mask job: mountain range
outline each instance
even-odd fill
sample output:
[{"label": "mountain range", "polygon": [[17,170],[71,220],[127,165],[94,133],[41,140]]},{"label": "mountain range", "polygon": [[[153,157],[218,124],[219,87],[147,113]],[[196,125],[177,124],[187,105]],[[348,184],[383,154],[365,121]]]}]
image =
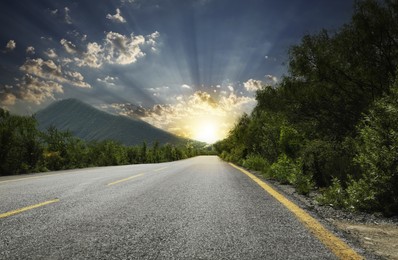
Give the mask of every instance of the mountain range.
[{"label": "mountain range", "polygon": [[177,136],[153,126],[141,120],[118,115],[114,115],[100,110],[77,99],[64,99],[66,100],[56,101],[41,111],[37,112],[35,116],[38,122],[40,130],[45,131],[48,127],[53,126],[60,130],[64,131],[68,130],[74,135],[84,140],[88,141],[114,140],[126,145],[136,145],[145,142],[151,144],[157,140],[161,145],[166,143],[175,144],[179,144],[184,143],[189,140]]}]

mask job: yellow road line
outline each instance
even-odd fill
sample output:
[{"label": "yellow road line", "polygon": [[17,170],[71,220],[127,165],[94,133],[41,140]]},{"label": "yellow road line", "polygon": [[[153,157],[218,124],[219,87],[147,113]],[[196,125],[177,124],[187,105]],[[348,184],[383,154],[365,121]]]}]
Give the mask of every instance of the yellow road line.
[{"label": "yellow road line", "polygon": [[169,167],[164,167],[162,168],[160,168],[153,171],[155,172],[160,171],[165,169]]},{"label": "yellow road line", "polygon": [[334,235],[321,224],[302,209],[271,187],[251,173],[231,163],[230,164],[231,166],[237,169],[245,174],[281,203],[293,213],[294,213],[299,220],[325,245],[340,259],[365,259],[357,253],[343,241]]},{"label": "yellow road line", "polygon": [[22,212],[36,208],[44,206],[49,204],[54,203],[59,201],[59,199],[53,199],[55,200],[51,200],[47,201],[37,204],[29,206],[15,210],[0,214],[0,218],[5,218]]},{"label": "yellow road line", "polygon": [[136,175],[123,179],[113,182],[106,184],[109,186],[123,182],[143,175],[145,174],[139,174],[137,175]]}]

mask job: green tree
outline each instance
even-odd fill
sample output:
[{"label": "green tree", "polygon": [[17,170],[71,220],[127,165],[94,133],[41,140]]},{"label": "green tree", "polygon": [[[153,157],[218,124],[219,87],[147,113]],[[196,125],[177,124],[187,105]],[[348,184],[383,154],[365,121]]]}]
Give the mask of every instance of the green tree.
[{"label": "green tree", "polygon": [[373,107],[363,120],[359,127],[359,133],[357,145],[358,154],[354,160],[361,166],[363,174],[360,178],[351,182],[347,190],[349,195],[350,205],[357,209],[381,211],[389,215],[398,214],[398,79],[391,89],[391,94],[375,102]]},{"label": "green tree", "polygon": [[39,141],[39,136],[36,127],[36,121],[33,117],[25,116],[20,116],[10,115],[9,112],[0,108],[0,175],[9,175],[32,172],[38,170],[38,163],[42,154],[42,148]]}]

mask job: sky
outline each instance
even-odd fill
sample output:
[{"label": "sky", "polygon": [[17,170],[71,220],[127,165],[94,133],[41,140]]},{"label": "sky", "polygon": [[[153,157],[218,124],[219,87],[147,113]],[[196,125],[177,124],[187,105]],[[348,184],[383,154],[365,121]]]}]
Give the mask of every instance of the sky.
[{"label": "sky", "polygon": [[299,43],[304,35],[317,33],[323,28],[333,32],[349,21],[352,14],[353,1],[345,0],[178,0],[81,0],[77,1],[57,0],[1,0],[0,8],[0,106],[16,114],[32,114],[55,101],[70,98],[76,98],[108,112],[141,119],[169,132],[210,143],[225,137],[238,118],[244,113],[250,113],[256,103],[255,91],[265,85],[277,86],[283,76],[287,74],[288,51],[291,46]]}]

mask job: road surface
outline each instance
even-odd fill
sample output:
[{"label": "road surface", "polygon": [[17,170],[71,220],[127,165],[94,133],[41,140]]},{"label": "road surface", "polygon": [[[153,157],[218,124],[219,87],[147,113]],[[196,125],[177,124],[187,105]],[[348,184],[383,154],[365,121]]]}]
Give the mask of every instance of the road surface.
[{"label": "road surface", "polygon": [[334,253],[311,233],[309,229],[288,209],[242,172],[214,156],[202,156],[194,158],[170,163],[91,168],[22,176],[0,177],[0,259],[202,259],[337,259]]}]

